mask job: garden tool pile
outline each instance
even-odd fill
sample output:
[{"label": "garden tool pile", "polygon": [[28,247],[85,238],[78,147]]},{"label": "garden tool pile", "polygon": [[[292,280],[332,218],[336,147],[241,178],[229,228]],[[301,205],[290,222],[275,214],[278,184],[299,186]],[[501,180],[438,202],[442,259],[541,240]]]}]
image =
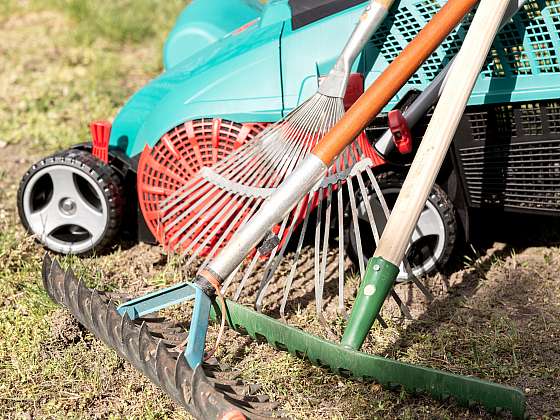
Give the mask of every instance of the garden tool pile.
[{"label": "garden tool pile", "polygon": [[[206,335],[210,319],[250,335],[342,375],[371,379],[387,387],[428,394],[438,399],[453,397],[459,404],[478,404],[492,411],[508,410],[516,417],[523,417],[526,399],[518,389],[404,363],[359,351],[372,326],[389,295],[403,306],[393,289],[397,277],[402,270],[420,287],[404,257],[423,207],[443,161],[477,77],[485,63],[494,38],[502,23],[516,11],[519,4],[508,0],[482,0],[474,12],[476,0],[449,0],[355,103],[344,113],[343,99],[352,63],[386,16],[392,0],[371,0],[334,68],[320,85],[317,94],[215,165],[202,170],[160,206],[167,248],[183,255],[185,265],[199,264],[195,279],[116,305],[106,294],[89,289],[69,271],[64,272],[57,262],[45,257],[43,279],[50,298],[66,306],[84,326],[131,363],[197,418],[257,418],[278,414],[268,400],[251,392],[206,361]],[[463,45],[452,63],[418,99],[407,115],[414,121],[414,110],[429,108],[441,96],[391,214],[371,169],[375,153],[362,131],[465,17],[473,19]],[[346,323],[340,343],[319,338],[262,312],[270,285],[281,281],[279,316],[285,319],[291,292],[298,286],[293,282],[303,263],[299,260],[309,231],[313,231],[314,301],[318,322],[329,328],[323,312],[325,285],[332,273],[330,259],[334,247],[338,289],[337,309]],[[189,332],[178,332],[159,323],[150,314],[190,300],[194,301]],[[347,239],[357,243],[360,285],[347,317],[345,253]],[[362,243],[356,196],[366,197],[362,202],[375,243]],[[364,245],[376,251],[368,262],[362,255]],[[278,268],[288,260],[284,276],[277,276]],[[239,302],[253,301],[254,309]],[[257,288],[249,286],[257,276]]]}]

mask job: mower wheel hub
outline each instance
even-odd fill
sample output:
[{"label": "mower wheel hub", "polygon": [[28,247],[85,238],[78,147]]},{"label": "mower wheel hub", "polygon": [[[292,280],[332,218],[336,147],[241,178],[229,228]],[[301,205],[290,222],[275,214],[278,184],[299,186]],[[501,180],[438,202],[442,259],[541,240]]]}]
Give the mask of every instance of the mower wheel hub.
[{"label": "mower wheel hub", "polygon": [[76,203],[73,199],[69,198],[65,198],[60,201],[59,208],[62,214],[67,216],[71,216],[75,214],[76,212],[77,207]]}]

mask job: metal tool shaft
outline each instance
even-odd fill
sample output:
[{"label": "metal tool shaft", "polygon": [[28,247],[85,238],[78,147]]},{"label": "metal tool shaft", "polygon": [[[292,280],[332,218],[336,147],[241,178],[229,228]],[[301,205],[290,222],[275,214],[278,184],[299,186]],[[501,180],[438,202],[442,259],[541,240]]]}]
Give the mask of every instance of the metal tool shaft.
[{"label": "metal tool shaft", "polygon": [[379,26],[384,20],[394,0],[381,1],[379,0],[370,0],[369,4],[364,11],[349,40],[343,50],[336,63],[320,86],[318,92],[323,95],[334,97],[343,98],[345,94],[352,66],[365,45]]}]

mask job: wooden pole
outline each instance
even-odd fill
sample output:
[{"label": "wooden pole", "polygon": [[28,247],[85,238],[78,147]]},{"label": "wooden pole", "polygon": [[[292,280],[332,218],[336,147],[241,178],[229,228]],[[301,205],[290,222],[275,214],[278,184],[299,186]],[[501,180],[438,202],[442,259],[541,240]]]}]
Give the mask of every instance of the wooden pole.
[{"label": "wooden pole", "polygon": [[461,49],[452,66],[444,89],[399,195],[375,253],[375,255],[397,265],[402,261],[412,233],[445,157],[480,71],[486,60],[488,53],[510,0],[482,0]]},{"label": "wooden pole", "polygon": [[413,231],[448,149],[476,80],[485,61],[492,42],[497,32],[510,0],[482,0],[463,44],[451,68],[442,94],[404,183],[374,255],[368,263],[368,268],[360,286],[348,324],[341,341],[342,346],[354,349],[360,348],[393,285]]}]

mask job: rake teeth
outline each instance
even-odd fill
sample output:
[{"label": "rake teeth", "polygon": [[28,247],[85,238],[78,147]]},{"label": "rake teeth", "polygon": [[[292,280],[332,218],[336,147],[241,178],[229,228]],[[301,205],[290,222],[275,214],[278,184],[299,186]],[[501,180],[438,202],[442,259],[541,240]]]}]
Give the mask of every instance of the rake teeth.
[{"label": "rake teeth", "polygon": [[[184,354],[174,350],[167,342],[171,340],[163,332],[164,339],[153,336],[150,331],[151,320],[137,322],[130,319],[127,315],[121,316],[117,311],[115,304],[102,293],[87,288],[74,274],[71,270],[64,271],[58,262],[45,255],[42,268],[43,285],[52,300],[67,307],[82,325],[148,377],[154,384],[160,388],[195,417],[201,419],[243,418],[256,419],[266,419],[274,405],[261,399],[246,395],[250,392],[238,392],[251,387],[234,387],[221,385],[212,373],[208,377],[203,367],[199,366],[194,371],[188,364]],[[177,334],[176,328],[169,328],[172,334]],[[160,325],[158,335],[162,331]],[[210,367],[211,371],[216,368]]]}]

